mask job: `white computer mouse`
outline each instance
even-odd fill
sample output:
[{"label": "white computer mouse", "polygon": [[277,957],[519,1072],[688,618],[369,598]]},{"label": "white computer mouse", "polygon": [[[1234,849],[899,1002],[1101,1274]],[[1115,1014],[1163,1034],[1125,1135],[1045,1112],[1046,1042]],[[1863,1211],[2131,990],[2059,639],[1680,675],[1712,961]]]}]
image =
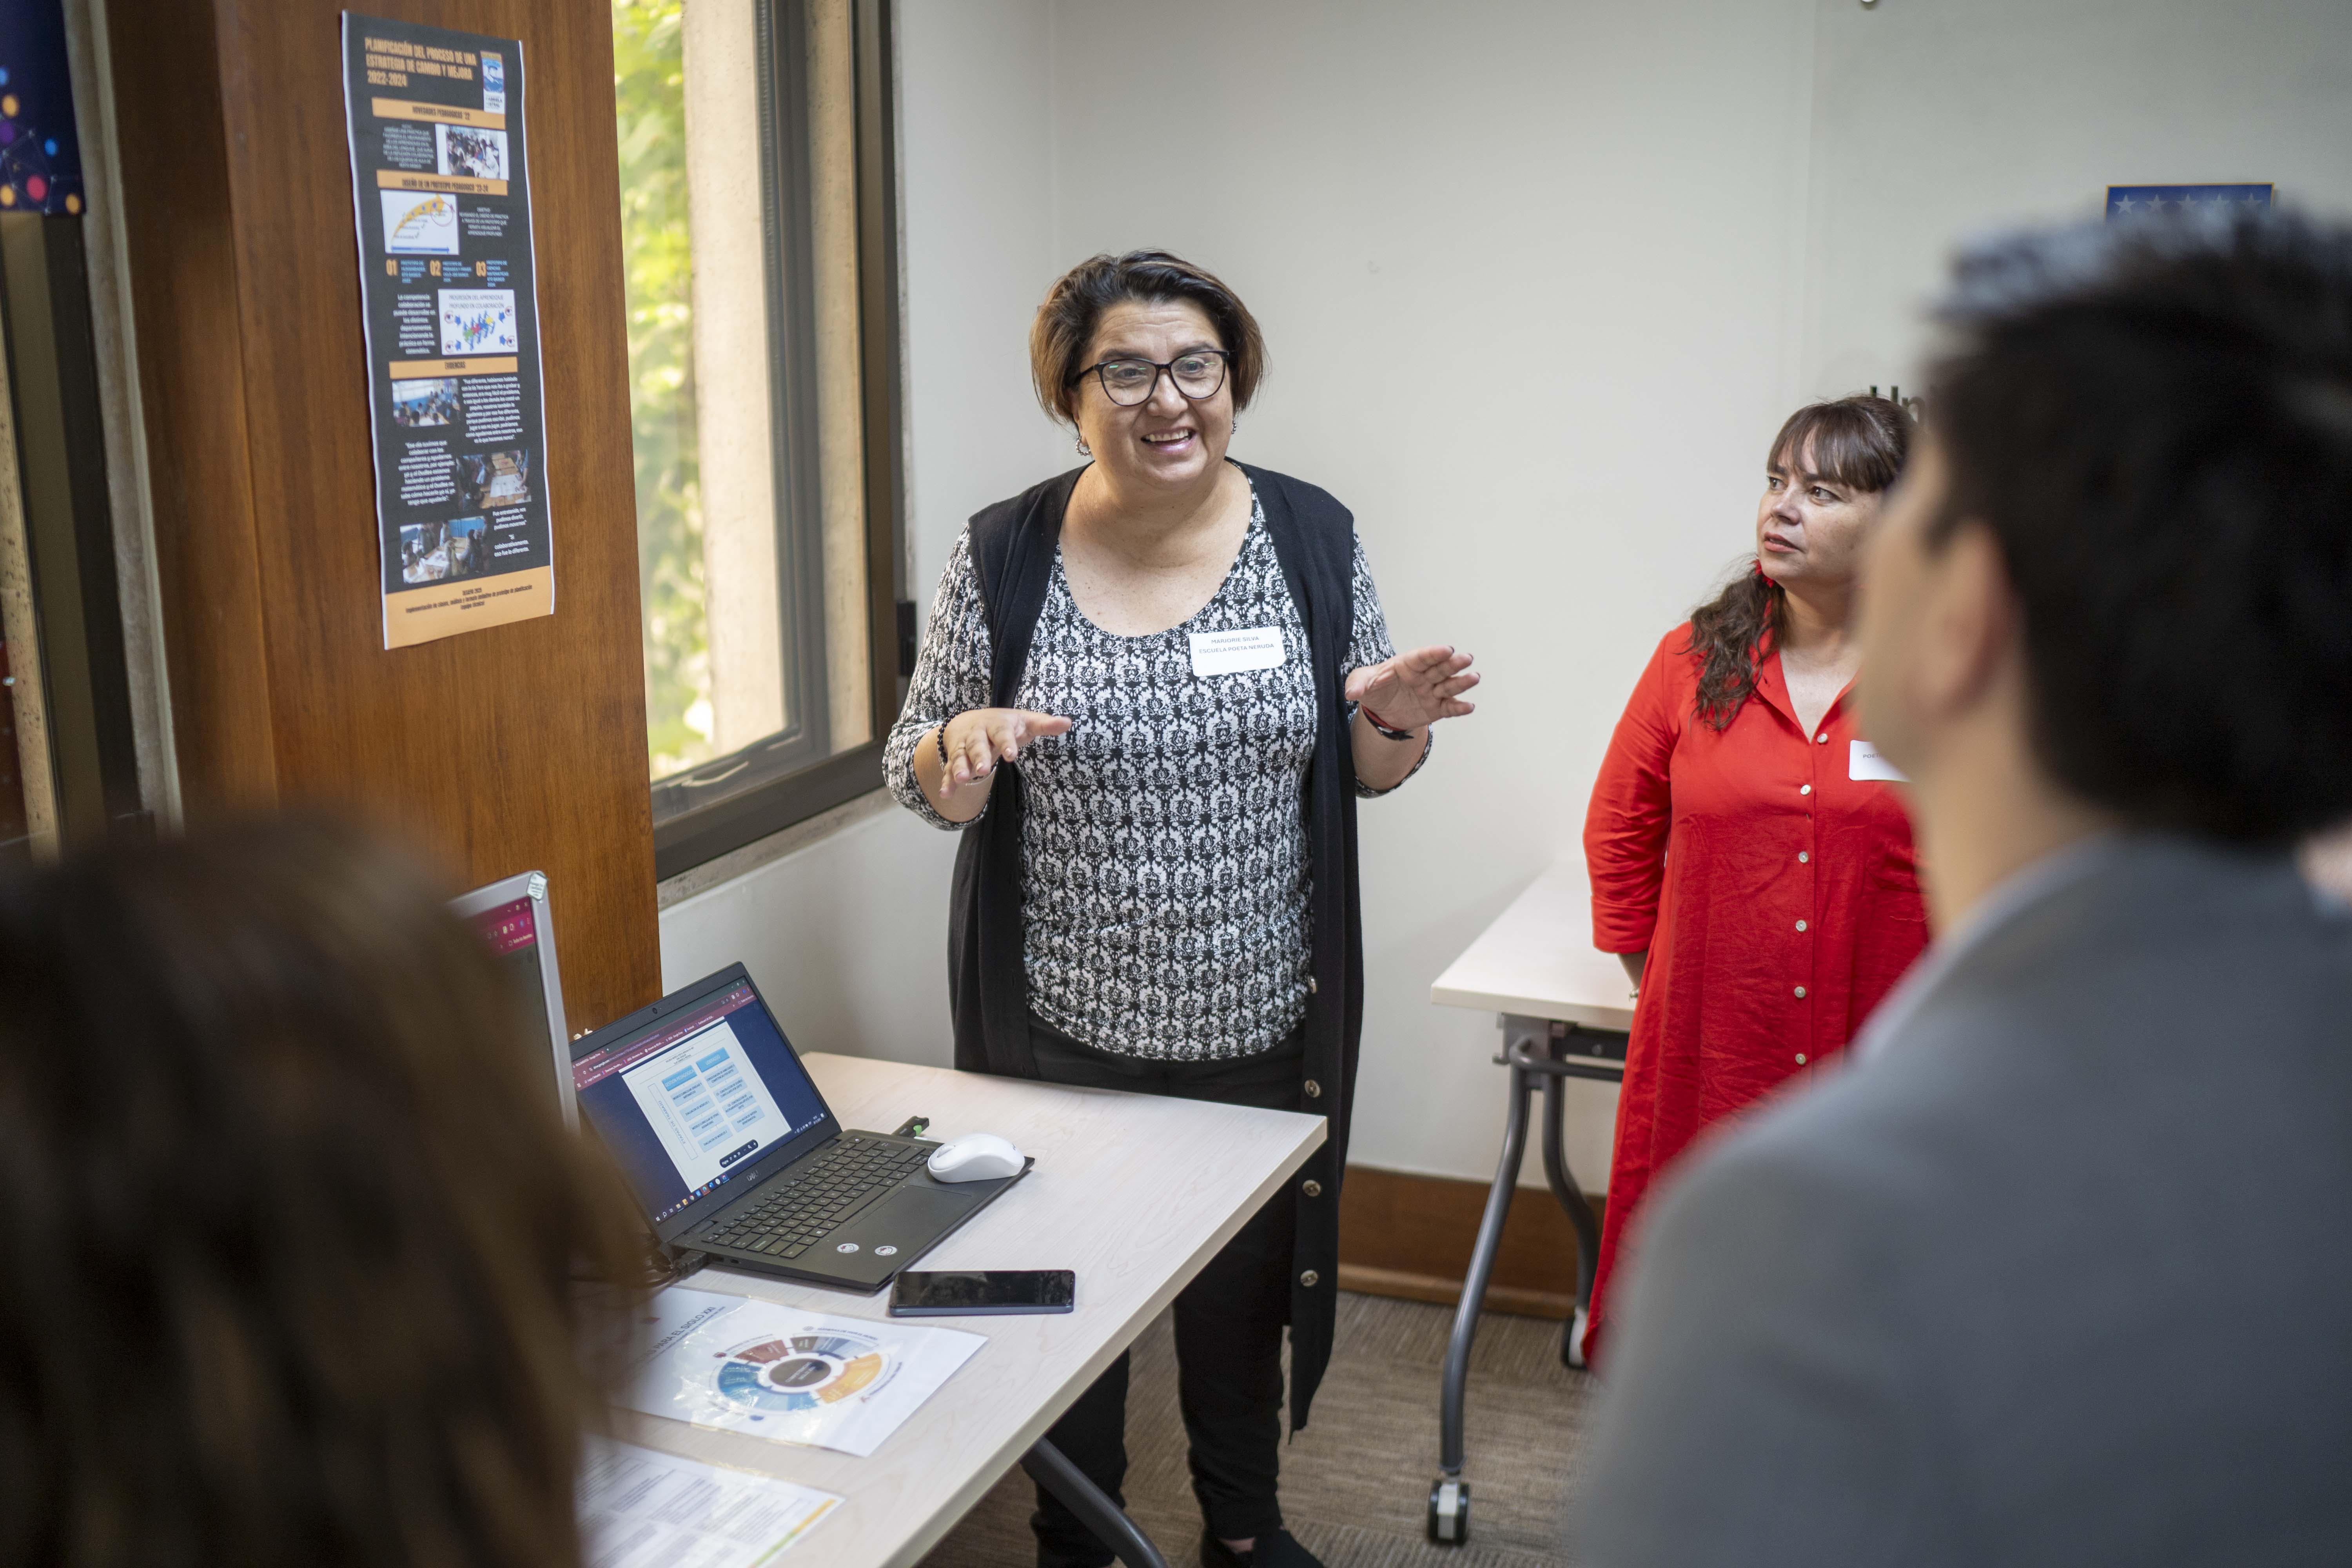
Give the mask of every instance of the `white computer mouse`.
[{"label": "white computer mouse", "polygon": [[1005,1178],[1021,1173],[1025,1158],[1013,1143],[1000,1136],[983,1132],[965,1134],[944,1144],[930,1155],[926,1168],[939,1181],[952,1183]]}]

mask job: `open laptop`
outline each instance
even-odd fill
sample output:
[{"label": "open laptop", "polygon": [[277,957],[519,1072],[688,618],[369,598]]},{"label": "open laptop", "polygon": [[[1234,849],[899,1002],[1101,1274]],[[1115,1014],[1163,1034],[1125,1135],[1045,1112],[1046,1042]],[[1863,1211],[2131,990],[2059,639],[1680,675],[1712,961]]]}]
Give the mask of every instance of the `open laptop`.
[{"label": "open laptop", "polygon": [[568,1127],[577,1127],[563,1002],[545,875],[534,870],[507,878],[450,900],[451,910],[470,922],[506,969],[528,1015],[539,1024],[550,1044],[551,1085]]},{"label": "open laptop", "polygon": [[879,1289],[1023,1175],[960,1184],[940,1184],[924,1168],[937,1143],[900,1135],[843,1130],[740,963],[571,1044],[571,1075],[581,1114],[611,1152],[663,1245],[704,1252],[732,1265],[808,1282],[865,1291]]}]

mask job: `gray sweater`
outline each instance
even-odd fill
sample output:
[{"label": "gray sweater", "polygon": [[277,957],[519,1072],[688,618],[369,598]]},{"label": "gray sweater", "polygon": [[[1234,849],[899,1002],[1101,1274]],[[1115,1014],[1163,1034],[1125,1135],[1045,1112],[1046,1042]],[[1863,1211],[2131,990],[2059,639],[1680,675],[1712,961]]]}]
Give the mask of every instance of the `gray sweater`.
[{"label": "gray sweater", "polygon": [[2314,894],[2285,861],[2142,838],[2102,848],[2077,876],[2003,913],[1907,996],[1850,1072],[1727,1137],[1661,1194],[1640,1242],[1584,1480],[1576,1562],[1593,1564],[2352,1563],[2352,915]]}]

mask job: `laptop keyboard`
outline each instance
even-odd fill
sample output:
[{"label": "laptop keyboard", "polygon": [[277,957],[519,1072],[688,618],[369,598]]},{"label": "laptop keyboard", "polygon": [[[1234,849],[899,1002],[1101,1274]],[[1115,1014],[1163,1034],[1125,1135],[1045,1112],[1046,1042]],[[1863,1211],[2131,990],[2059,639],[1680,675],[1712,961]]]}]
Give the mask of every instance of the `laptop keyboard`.
[{"label": "laptop keyboard", "polygon": [[766,1196],[695,1233],[695,1240],[786,1260],[799,1258],[819,1240],[897,1185],[929,1156],[929,1149],[846,1135],[789,1180],[773,1184]]}]

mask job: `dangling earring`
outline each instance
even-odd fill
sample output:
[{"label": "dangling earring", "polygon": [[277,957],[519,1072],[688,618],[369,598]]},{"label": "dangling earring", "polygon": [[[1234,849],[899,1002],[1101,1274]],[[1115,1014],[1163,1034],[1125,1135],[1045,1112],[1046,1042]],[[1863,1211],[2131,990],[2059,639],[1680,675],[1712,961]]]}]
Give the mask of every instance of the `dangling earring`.
[{"label": "dangling earring", "polygon": [[1084,437],[1080,435],[1076,441],[1076,452],[1082,457],[1091,457],[1091,450]]},{"label": "dangling earring", "polygon": [[1238,435],[1238,419],[1236,416],[1231,422],[1229,435]]}]

